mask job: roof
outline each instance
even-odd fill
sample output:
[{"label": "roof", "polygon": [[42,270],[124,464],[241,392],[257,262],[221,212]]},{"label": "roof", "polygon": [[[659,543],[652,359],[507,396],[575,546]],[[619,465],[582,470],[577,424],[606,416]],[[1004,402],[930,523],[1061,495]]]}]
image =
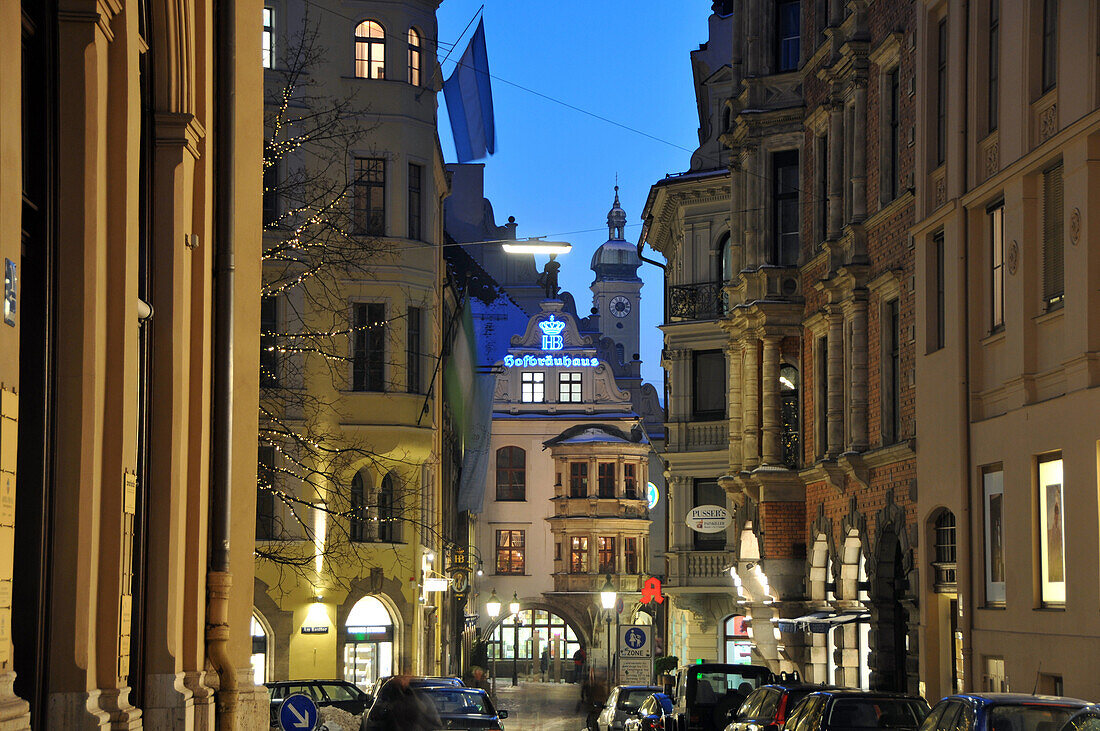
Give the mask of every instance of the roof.
[{"label": "roof", "polygon": [[887,691],[875,691],[846,688],[833,688],[816,691],[817,694],[845,697],[889,698],[909,699],[911,700],[924,701],[922,697],[901,692]]},{"label": "roof", "polygon": [[1037,702],[1081,707],[1091,705],[1091,702],[1079,699],[1059,696],[1039,695],[1031,695],[1020,693],[965,693],[946,697],[949,698],[965,698],[983,705],[1015,705]]},{"label": "roof", "polygon": [[568,444],[603,443],[648,444],[648,439],[643,429],[635,426],[628,433],[613,425],[601,423],[597,424],[579,424],[565,430],[559,435],[548,440],[543,443],[544,447],[550,447]]}]

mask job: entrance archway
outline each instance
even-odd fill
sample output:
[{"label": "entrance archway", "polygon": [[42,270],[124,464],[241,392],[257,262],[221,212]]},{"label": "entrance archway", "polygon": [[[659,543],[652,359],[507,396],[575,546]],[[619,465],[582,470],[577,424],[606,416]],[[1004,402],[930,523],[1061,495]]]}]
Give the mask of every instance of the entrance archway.
[{"label": "entrance archway", "polygon": [[490,632],[488,638],[488,656],[494,671],[502,677],[512,674],[514,658],[517,674],[529,676],[541,671],[543,656],[546,652],[547,670],[545,676],[548,681],[571,680],[573,672],[573,654],[585,644],[574,627],[565,619],[549,610],[534,608],[522,610],[516,615],[505,616]]},{"label": "entrance archway", "polygon": [[344,648],[344,679],[366,690],[378,679],[393,674],[394,627],[392,618],[385,606],[378,598],[368,595],[359,600],[349,613],[345,623],[346,637]]},{"label": "entrance archway", "polygon": [[909,589],[902,546],[895,529],[891,525],[880,536],[876,558],[876,569],[872,589],[871,607],[872,611],[872,648],[870,685],[875,690],[909,692],[907,670],[909,613],[905,605]]},{"label": "entrance archway", "polygon": [[251,621],[251,636],[252,640],[251,661],[255,684],[260,685],[272,679],[270,650],[271,646],[270,640],[272,633],[267,623],[259,614],[254,612]]}]

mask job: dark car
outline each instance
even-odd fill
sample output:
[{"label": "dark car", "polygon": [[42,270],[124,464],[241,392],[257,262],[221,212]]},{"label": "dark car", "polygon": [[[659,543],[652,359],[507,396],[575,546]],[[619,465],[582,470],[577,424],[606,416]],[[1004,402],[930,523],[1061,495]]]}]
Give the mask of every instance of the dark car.
[{"label": "dark car", "polygon": [[1100,705],[1091,705],[1082,709],[1076,713],[1061,727],[1060,731],[1100,731]]},{"label": "dark car", "polygon": [[603,708],[596,720],[597,731],[619,731],[624,728],[624,723],[626,719],[635,715],[644,700],[654,693],[659,693],[662,689],[656,686],[631,685],[627,686],[614,686]]},{"label": "dark car", "polygon": [[673,708],[672,700],[667,694],[658,692],[648,696],[639,707],[636,715],[626,719],[624,726],[624,731],[675,731],[674,721],[672,716]]},{"label": "dark car", "polygon": [[504,729],[502,720],[508,717],[508,712],[504,710],[497,710],[486,692],[480,689],[447,686],[423,687],[420,692],[433,703],[441,721],[443,729]]},{"label": "dark car", "polygon": [[738,709],[750,693],[757,688],[775,681],[775,675],[766,667],[744,664],[701,663],[676,668],[673,696],[673,717],[678,731],[722,731],[728,722],[729,714]]},{"label": "dark car", "polygon": [[896,693],[842,689],[832,689],[810,693],[788,715],[783,727],[784,731],[858,731],[865,729],[901,729],[909,731],[916,731],[925,720],[929,710],[927,702],[919,696]]},{"label": "dark car", "polygon": [[[363,718],[361,728],[368,729],[385,727],[391,714],[396,709],[409,710],[404,704],[411,702],[419,705],[426,709],[431,708],[431,703],[424,693],[434,688],[460,689],[464,687],[461,679],[452,677],[393,676],[381,681],[373,704]],[[412,691],[411,697],[408,691]]]},{"label": "dark car", "polygon": [[797,680],[762,686],[751,693],[736,712],[725,731],[777,731],[782,727],[788,716],[802,699],[814,692],[833,689],[833,687],[819,684],[809,684]]},{"label": "dark car", "polygon": [[311,698],[319,708],[329,706],[338,708],[354,715],[362,714],[370,707],[373,700],[369,695],[350,682],[341,680],[298,680],[294,681],[279,681],[264,683],[271,693],[271,725],[276,725],[280,706],[287,697],[297,694],[301,694]]},{"label": "dark car", "polygon": [[1065,697],[1000,693],[979,693],[948,696],[937,703],[921,726],[921,730],[945,731],[1056,731],[1064,726],[1075,713],[1090,705],[1087,701]]}]

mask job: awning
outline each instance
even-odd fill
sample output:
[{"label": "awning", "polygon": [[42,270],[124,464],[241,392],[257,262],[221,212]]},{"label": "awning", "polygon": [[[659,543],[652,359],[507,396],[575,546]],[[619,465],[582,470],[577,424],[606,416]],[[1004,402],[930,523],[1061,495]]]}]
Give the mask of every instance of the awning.
[{"label": "awning", "polygon": [[856,610],[840,612],[830,611],[816,612],[793,619],[779,619],[778,626],[781,632],[794,632],[799,631],[815,633],[825,633],[836,626],[856,622],[867,622],[871,619],[869,612]]}]

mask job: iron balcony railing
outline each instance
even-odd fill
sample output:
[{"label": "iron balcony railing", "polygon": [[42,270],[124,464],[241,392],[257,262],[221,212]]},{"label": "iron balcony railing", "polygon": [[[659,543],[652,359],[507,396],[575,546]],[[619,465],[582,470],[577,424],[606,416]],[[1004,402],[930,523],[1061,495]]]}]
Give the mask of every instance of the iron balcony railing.
[{"label": "iron balcony railing", "polygon": [[725,314],[726,309],[724,288],[721,282],[707,282],[685,285],[670,285],[667,292],[666,321],[671,322],[715,319]]}]

